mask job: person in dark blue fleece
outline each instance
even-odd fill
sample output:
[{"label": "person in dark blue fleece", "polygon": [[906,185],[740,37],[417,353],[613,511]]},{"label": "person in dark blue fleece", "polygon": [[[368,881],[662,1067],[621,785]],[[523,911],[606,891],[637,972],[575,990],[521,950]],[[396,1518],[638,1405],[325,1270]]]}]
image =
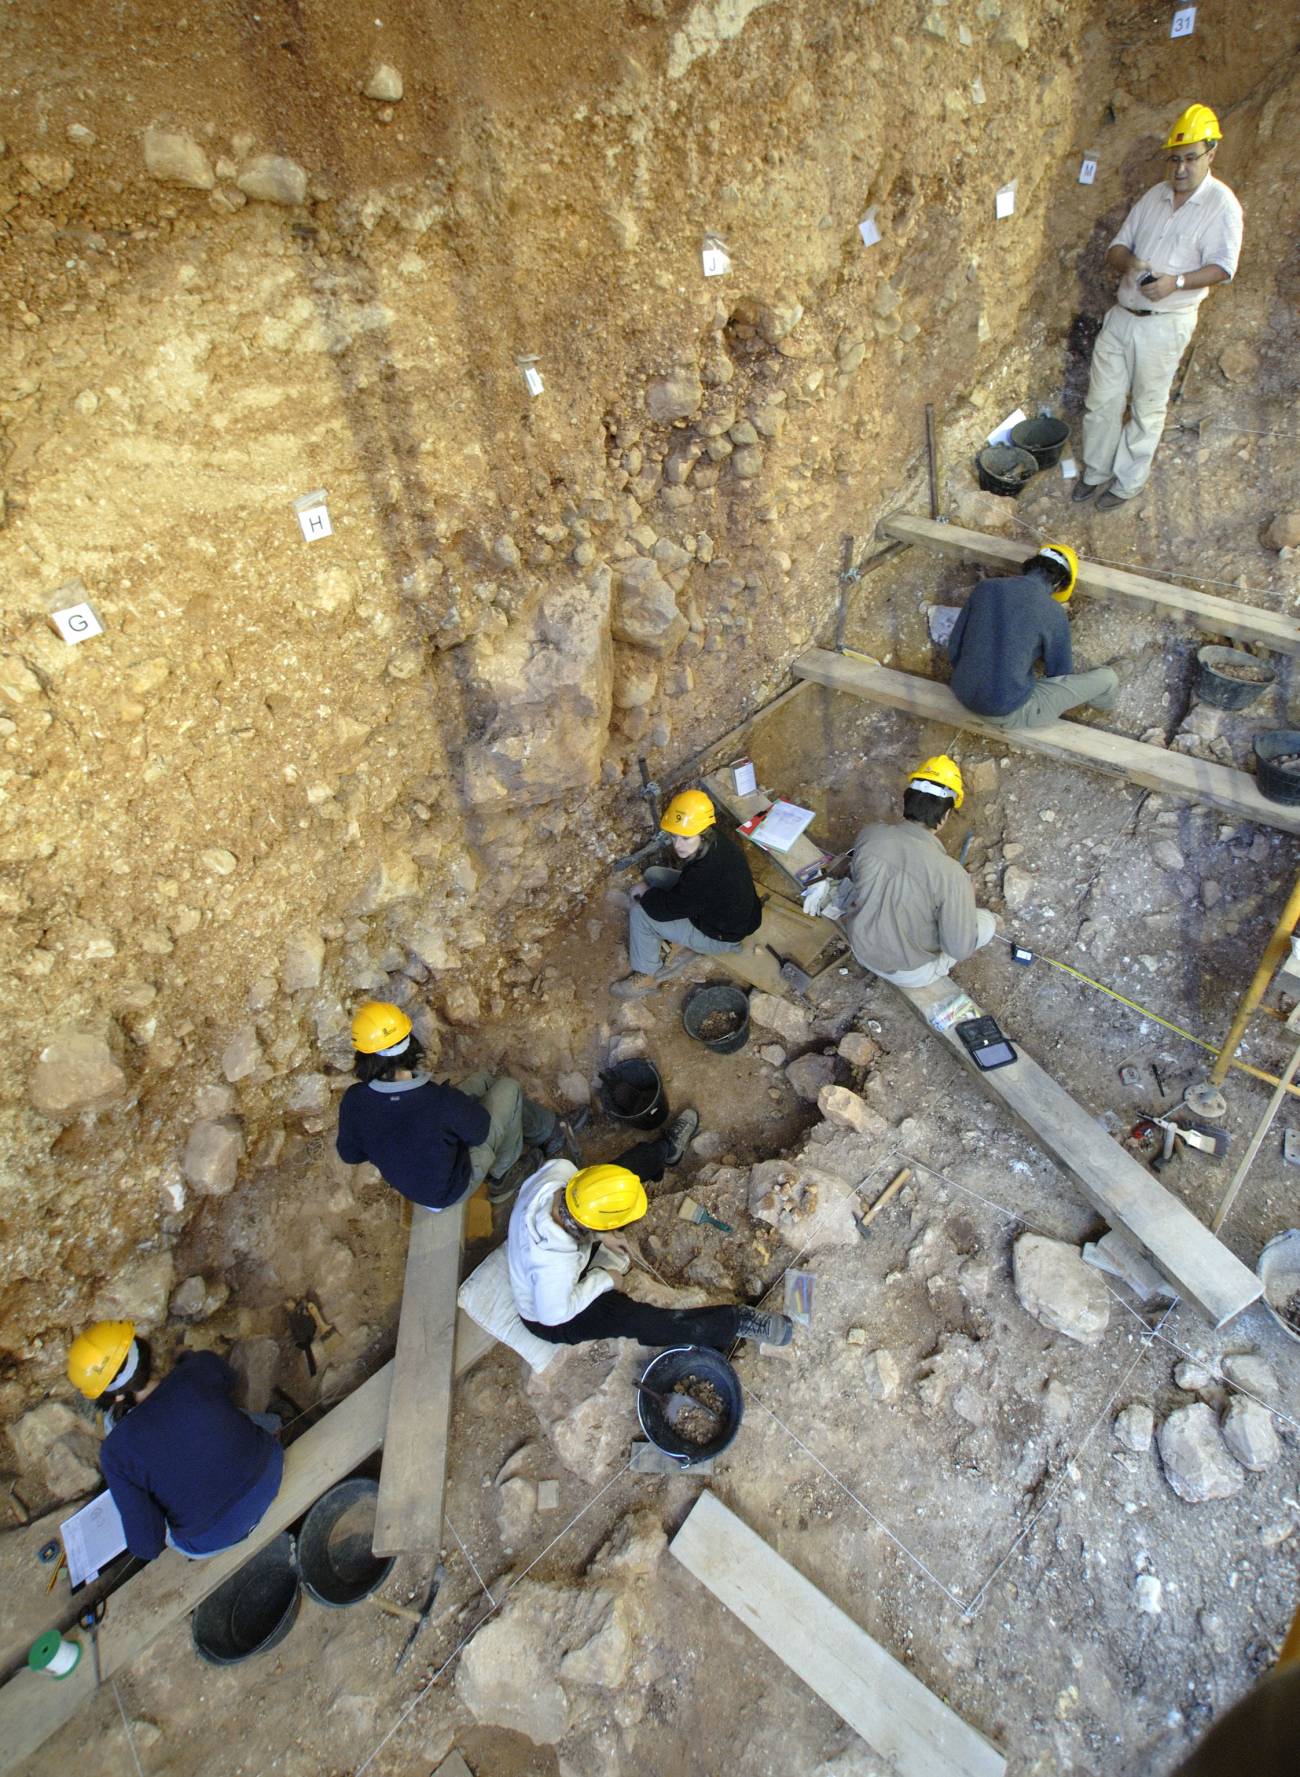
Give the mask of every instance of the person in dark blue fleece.
[{"label": "person in dark blue fleece", "polygon": [[346,1164],[372,1163],[391,1186],[415,1203],[435,1211],[454,1205],[489,1177],[489,1200],[498,1204],[514,1194],[505,1180],[527,1146],[539,1147],[545,1159],[558,1154],[571,1131],[552,1111],[528,1099],[516,1081],[482,1072],[465,1079],[459,1087],[433,1081],[422,1067],[423,1051],[406,1012],[389,1002],[368,1002],[358,1009],[352,1026],[357,1082],[342,1096],[336,1150]]},{"label": "person in dark blue fleece", "polygon": [[186,1353],[165,1378],[151,1378],[151,1353],[130,1322],[100,1322],[75,1339],[69,1353],[68,1376],[87,1398],[103,1403],[111,1427],[101,1449],[100,1466],[121,1519],[130,1552],[142,1560],[153,1560],[167,1543],[194,1559],[214,1555],[243,1541],[258,1524],[278,1492],[284,1465],[274,1417],[246,1414],[233,1405],[234,1370],[213,1352]]},{"label": "person in dark blue fleece", "polygon": [[[953,628],[947,651],[953,666],[951,689],[960,702],[990,725],[1006,729],[1041,727],[1057,720],[1067,711],[1086,703],[1103,710],[1111,709],[1120,680],[1110,666],[1074,673],[1067,609],[1077,576],[1077,555],[1068,545],[1048,544],[1023,565],[1021,576],[987,579],[977,584]],[[1042,676],[1034,671],[1041,661]]]}]

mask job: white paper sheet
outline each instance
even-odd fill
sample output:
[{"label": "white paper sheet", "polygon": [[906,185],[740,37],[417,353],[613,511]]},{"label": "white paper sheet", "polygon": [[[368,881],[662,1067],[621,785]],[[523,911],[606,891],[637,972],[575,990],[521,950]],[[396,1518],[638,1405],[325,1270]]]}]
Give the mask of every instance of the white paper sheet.
[{"label": "white paper sheet", "polygon": [[1018,408],[1007,417],[995,430],[988,435],[987,442],[990,446],[1009,443],[1011,430],[1026,419],[1026,415],[1023,409]]},{"label": "white paper sheet", "polygon": [[776,800],[762,822],[750,837],[771,852],[786,853],[814,819],[814,811],[782,800]]},{"label": "white paper sheet", "polygon": [[96,1578],[101,1569],[127,1548],[127,1542],[121,1519],[110,1492],[105,1490],[61,1524],[60,1529],[68,1566],[69,1583],[73,1588]]}]

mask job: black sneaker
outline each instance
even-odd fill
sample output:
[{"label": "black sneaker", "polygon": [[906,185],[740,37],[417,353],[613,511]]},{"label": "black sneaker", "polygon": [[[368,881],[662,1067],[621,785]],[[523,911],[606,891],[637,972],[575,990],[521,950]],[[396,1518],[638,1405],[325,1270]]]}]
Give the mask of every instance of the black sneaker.
[{"label": "black sneaker", "polygon": [[543,1157],[548,1160],[567,1152],[577,1163],[576,1136],[590,1121],[590,1107],[583,1107],[563,1117],[557,1116],[554,1130],[542,1146]]},{"label": "black sneaker", "polygon": [[741,1307],[738,1314],[737,1337],[747,1338],[774,1346],[784,1346],[789,1344],[793,1337],[793,1322],[783,1314],[770,1314],[746,1307]]},{"label": "black sneaker", "polygon": [[699,1128],[699,1112],[689,1107],[672,1120],[663,1138],[666,1144],[665,1166],[672,1167],[680,1163],[690,1142]]},{"label": "black sneaker", "polygon": [[1081,476],[1071,494],[1071,503],[1083,503],[1092,498],[1104,484],[1096,484],[1085,482]]}]

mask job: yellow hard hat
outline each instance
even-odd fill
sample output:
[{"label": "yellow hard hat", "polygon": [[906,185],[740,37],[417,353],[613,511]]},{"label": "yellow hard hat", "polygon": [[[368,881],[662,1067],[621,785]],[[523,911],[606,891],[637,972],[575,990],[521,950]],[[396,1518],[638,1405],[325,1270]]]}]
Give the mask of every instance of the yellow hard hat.
[{"label": "yellow hard hat", "polygon": [[955,761],[947,755],[939,755],[926,760],[909,775],[908,784],[939,793],[950,792],[956,809],[960,809],[964,800],[964,785],[960,769]]},{"label": "yellow hard hat", "polygon": [[1203,104],[1195,103],[1186,108],[1173,123],[1169,136],[1163,147],[1169,149],[1205,142],[1216,143],[1222,139],[1218,120],[1214,111]]},{"label": "yellow hard hat", "polygon": [[1044,544],[1037,553],[1065,568],[1068,573],[1068,579],[1064,587],[1056,589],[1052,595],[1056,601],[1065,604],[1069,602],[1076,584],[1078,575],[1078,557],[1076,551],[1070,546],[1059,543]]},{"label": "yellow hard hat", "polygon": [[93,1325],[74,1340],[69,1350],[67,1364],[67,1377],[86,1398],[93,1400],[101,1396],[122,1367],[130,1351],[135,1334],[134,1323],[127,1321],[103,1321]]},{"label": "yellow hard hat", "polygon": [[695,836],[716,823],[714,807],[709,797],[697,788],[678,792],[665,808],[660,824],[661,830],[677,836]]},{"label": "yellow hard hat", "polygon": [[600,1231],[617,1229],[640,1219],[647,1211],[647,1197],[641,1180],[629,1168],[605,1162],[578,1170],[566,1184],[565,1201],[571,1215],[584,1227]]},{"label": "yellow hard hat", "polygon": [[362,1005],[354,1016],[351,1029],[354,1048],[367,1055],[385,1051],[403,1042],[411,1033],[412,1021],[405,1011],[393,1003],[371,1001]]}]

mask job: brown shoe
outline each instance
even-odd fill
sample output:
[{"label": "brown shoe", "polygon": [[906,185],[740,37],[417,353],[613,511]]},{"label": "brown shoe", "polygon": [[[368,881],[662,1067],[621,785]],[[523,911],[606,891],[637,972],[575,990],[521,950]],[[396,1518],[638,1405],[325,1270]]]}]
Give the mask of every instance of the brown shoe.
[{"label": "brown shoe", "polygon": [[656,990],[658,985],[656,978],[652,975],[633,972],[613,983],[609,990],[612,996],[622,999],[637,999],[645,997]]}]

